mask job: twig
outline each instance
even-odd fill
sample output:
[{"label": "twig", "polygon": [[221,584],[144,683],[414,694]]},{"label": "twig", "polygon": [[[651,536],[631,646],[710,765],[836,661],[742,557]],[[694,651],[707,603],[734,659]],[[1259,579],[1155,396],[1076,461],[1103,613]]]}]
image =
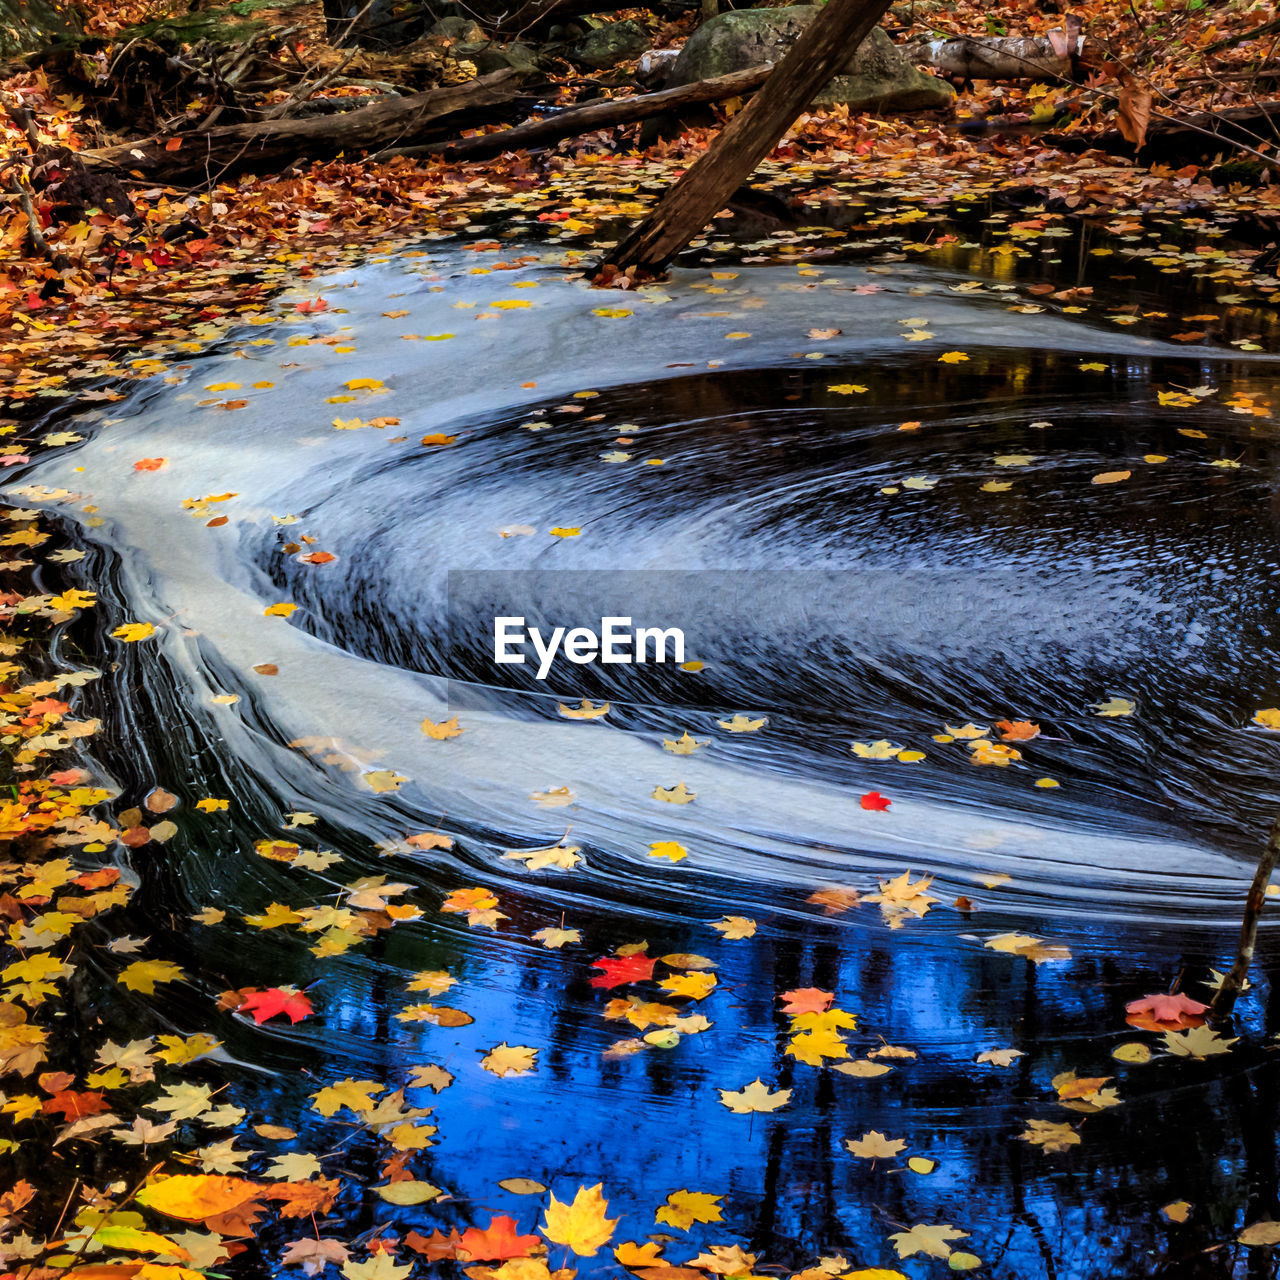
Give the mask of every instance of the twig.
[{"label": "twig", "polygon": [[1239,942],[1234,962],[1218,989],[1211,1004],[1210,1017],[1224,1018],[1230,1015],[1238,996],[1243,989],[1255,950],[1258,921],[1266,896],[1266,890],[1280,857],[1280,814],[1271,827],[1266,845],[1259,859],[1245,905]]},{"label": "twig", "polygon": [[61,253],[50,246],[43,234],[38,213],[31,198],[30,193],[23,179],[17,172],[9,174],[8,181],[9,188],[17,197],[28,222],[28,235],[33,247],[40,253],[59,271],[66,270],[70,265],[68,259]]},{"label": "twig", "polygon": [[1246,42],[1258,36],[1280,30],[1280,17],[1250,30],[1225,38],[1198,51],[1202,57],[1229,47]]}]

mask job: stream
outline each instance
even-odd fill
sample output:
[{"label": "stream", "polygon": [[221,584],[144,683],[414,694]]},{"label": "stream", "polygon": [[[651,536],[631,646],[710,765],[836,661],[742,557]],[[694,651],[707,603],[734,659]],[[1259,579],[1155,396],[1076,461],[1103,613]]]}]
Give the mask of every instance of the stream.
[{"label": "stream", "polygon": [[[503,244],[504,271],[452,241],[369,261],[286,292],[273,313],[59,424],[85,438],[41,456],[7,492],[53,515],[87,557],[67,570],[101,599],[80,654],[105,672],[84,694],[103,725],[94,761],[132,804],[156,784],[180,796],[177,837],[119,855],[139,884],[133,929],[191,977],[155,1001],[112,989],[97,1008],[109,1028],[148,1019],[189,1033],[217,1022],[250,1149],[253,1123],[287,1124],[346,1171],[376,1180],[374,1144],[306,1110],[306,1095],[343,1076],[404,1082],[412,1066],[437,1062],[456,1076],[438,1097],[428,1174],[450,1197],[427,1206],[352,1208],[348,1232],[462,1227],[501,1211],[531,1231],[533,1206],[496,1183],[532,1177],[562,1196],[602,1181],[622,1240],[646,1240],[662,1197],[682,1187],[723,1196],[724,1222],[666,1231],[672,1260],[732,1239],[760,1253],[759,1271],[803,1269],[824,1255],[916,1276],[943,1274],[945,1261],[897,1258],[885,1236],[916,1223],[955,1223],[993,1277],[1262,1276],[1220,1242],[1240,1215],[1278,1214],[1275,945],[1267,928],[1231,1058],[1118,1063],[1126,1002],[1229,964],[1245,888],[1279,795],[1276,734],[1253,717],[1280,704],[1280,481],[1274,357],[1254,344],[1174,340],[1182,320],[1134,326],[1036,304],[949,261],[680,267],[668,283],[623,294],[594,292],[545,245]],[[602,1016],[611,992],[590,987],[592,960],[635,943],[716,963],[706,1031],[609,1053],[645,1029]],[[491,624],[501,614],[550,630],[619,615],[685,633],[685,664],[497,666]],[[424,916],[317,962],[308,933],[249,928],[240,913],[334,900],[346,885],[379,874],[404,885]],[[848,1042],[858,1056],[886,1043],[915,1050],[872,1079],[813,1068],[787,1056],[779,993],[811,986],[859,1020]],[[1047,1153],[1017,1137],[1028,1119],[1069,1120],[1048,1082],[1063,1070],[1115,1078],[1123,1104],[1085,1119],[1082,1145]],[[321,1016],[292,1026],[210,1013],[219,991],[249,984],[307,986]],[[396,1019],[411,974],[448,969],[465,1027]],[[877,1129],[937,1164],[925,1174],[854,1158],[842,1144]],[[934,877],[920,916],[864,899],[902,872]],[[734,1115],[718,1097],[758,1079],[793,1096],[777,1113]],[[499,1042],[539,1048],[536,1072],[497,1080],[478,1060]],[[439,903],[471,885],[492,890],[504,919],[485,929]],[[254,852],[256,842],[291,841],[341,856],[309,872]],[[1010,931],[1049,940],[1065,957],[1042,964],[983,945]],[[989,764],[973,740],[998,721],[1039,726],[1038,736],[1001,738]],[[509,852],[572,848],[577,865],[529,869]],[[152,623],[154,636],[124,645],[107,634],[124,623]],[[618,1274],[608,1250],[578,1261],[582,1275]],[[610,705],[602,719],[567,718],[584,698]],[[533,935],[563,926],[582,936],[554,949]],[[711,928],[727,916],[755,922],[736,940]],[[996,1047],[1022,1051],[1007,1068],[974,1060]],[[1196,1208],[1181,1226],[1158,1211],[1181,1198]],[[189,919],[208,906],[229,913],[216,927]],[[459,737],[424,733],[457,717]]]}]

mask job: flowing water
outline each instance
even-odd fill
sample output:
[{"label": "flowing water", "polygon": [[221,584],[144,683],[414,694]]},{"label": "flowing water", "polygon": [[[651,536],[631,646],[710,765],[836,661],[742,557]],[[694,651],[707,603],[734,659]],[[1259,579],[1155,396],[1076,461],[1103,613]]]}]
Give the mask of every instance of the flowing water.
[{"label": "flowing water", "polygon": [[[464,1226],[501,1210],[530,1230],[532,1209],[495,1183],[530,1176],[562,1193],[603,1180],[624,1239],[646,1239],[655,1205],[679,1187],[725,1195],[725,1223],[675,1234],[674,1260],[705,1242],[746,1241],[768,1266],[802,1268],[823,1254],[930,1275],[946,1263],[896,1259],[885,1235],[917,1222],[957,1224],[995,1276],[1233,1275],[1232,1223],[1277,1211],[1275,1058],[1258,1044],[1280,1026],[1264,959],[1230,1066],[1168,1058],[1126,1069],[1108,1056],[1126,1038],[1123,1003],[1228,958],[1243,890],[1279,792],[1275,736],[1252,718],[1280,701],[1275,658],[1280,540],[1271,356],[1009,303],[1017,298],[942,266],[744,267],[678,271],[665,287],[604,296],[532,251],[520,271],[475,274],[475,254],[436,247],[314,281],[274,316],[72,422],[84,442],[49,454],[22,478],[22,501],[50,506],[89,554],[79,567],[100,593],[99,634],[78,639],[108,671],[91,695],[106,724],[100,760],[132,803],[156,783],[182,796],[177,839],[127,855],[141,882],[134,929],[195,976],[195,989],[161,998],[161,1015],[186,1032],[216,1022],[252,1120],[303,1126],[298,1144],[372,1178],[377,1153],[305,1111],[305,1094],[346,1075],[402,1083],[413,1065],[440,1062],[458,1077],[436,1100],[440,1143],[425,1156],[448,1205],[352,1210],[351,1229]],[[715,959],[720,986],[698,1008],[712,1028],[626,1057],[600,1055],[636,1029],[601,1016],[609,994],[587,986],[593,958],[638,942]],[[541,626],[594,625],[611,613],[684,629],[691,665],[554,666],[549,679],[492,661],[492,618],[502,612]],[[328,900],[362,875],[407,882],[426,917],[318,963],[304,934],[239,925],[238,913]],[[821,1072],[787,1057],[778,993],[813,985],[858,1016],[855,1053],[885,1041],[918,1051],[873,1080]],[[1086,1120],[1081,1146],[1049,1154],[1017,1138],[1028,1118],[1065,1119],[1048,1081],[1065,1069],[1117,1077],[1124,1104]],[[321,1017],[289,1028],[208,1013],[223,988],[310,982]],[[934,876],[932,910],[904,921],[868,902],[829,916],[805,899],[831,886],[866,891],[905,871]],[[396,1020],[409,974],[448,968],[469,1027]],[[960,728],[1008,719],[1040,725],[1012,763],[981,765]],[[940,1163],[928,1176],[854,1159],[841,1143],[875,1128]],[[472,884],[492,889],[506,918],[490,931],[438,910],[443,895]],[[717,1096],[758,1078],[795,1095],[771,1115],[732,1115]],[[343,861],[309,874],[253,852],[264,837],[336,851]],[[539,1048],[535,1074],[501,1081],[479,1069],[479,1054],[502,1042]],[[1073,958],[1039,965],[983,946],[1008,930],[1064,943]],[[579,866],[529,871],[503,853],[563,844],[580,850]],[[121,646],[104,634],[125,621],[156,624],[155,638]],[[728,914],[756,921],[754,936],[725,940],[709,926]],[[563,923],[583,940],[548,950],[531,935]],[[565,718],[583,696],[612,704],[598,721]],[[463,735],[437,741],[419,727],[457,715]],[[974,1062],[998,1046],[1024,1050],[1012,1068]],[[1197,1206],[1185,1227],[1158,1213],[1179,1198]],[[421,850],[407,836],[447,832],[453,847]],[[217,928],[187,920],[208,905],[230,912]],[[662,747],[685,732],[706,745],[686,756]],[[654,798],[681,782],[697,797],[686,805]],[[202,796],[231,798],[225,813],[193,813]],[[113,996],[108,1023],[144,1015]],[[664,841],[688,851],[675,864],[650,855]],[[582,1269],[612,1273],[606,1253]]]}]

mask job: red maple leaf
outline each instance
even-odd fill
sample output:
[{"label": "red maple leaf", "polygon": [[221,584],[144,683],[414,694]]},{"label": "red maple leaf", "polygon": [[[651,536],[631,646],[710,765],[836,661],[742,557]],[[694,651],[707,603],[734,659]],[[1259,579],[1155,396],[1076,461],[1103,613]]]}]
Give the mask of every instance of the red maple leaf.
[{"label": "red maple leaf", "polygon": [[295,304],[295,311],[302,313],[310,313],[327,311],[329,305],[325,299],[321,298],[303,301]]},{"label": "red maple leaf", "polygon": [[419,1253],[423,1254],[428,1262],[455,1258],[461,1243],[461,1238],[455,1229],[451,1229],[447,1236],[436,1229],[429,1238],[416,1231],[410,1230],[405,1237],[405,1244]]},{"label": "red maple leaf", "polygon": [[876,791],[872,791],[861,796],[860,802],[862,809],[877,811],[885,811],[890,807],[891,801]]},{"label": "red maple leaf", "polygon": [[43,1112],[53,1114],[62,1113],[69,1122],[110,1110],[109,1104],[105,1102],[102,1091],[78,1092],[67,1090],[55,1094],[43,1103]]},{"label": "red maple leaf", "polygon": [[809,1012],[822,1013],[831,1007],[834,997],[833,993],[814,988],[803,988],[784,992],[778,998],[784,1002],[783,1011],[788,1014],[799,1014]]},{"label": "red maple leaf", "polygon": [[541,1247],[543,1241],[536,1235],[519,1235],[516,1221],[508,1216],[500,1215],[492,1218],[489,1227],[483,1230],[473,1227],[464,1232],[458,1245],[458,1256],[467,1260],[485,1261],[509,1259],[528,1256]]},{"label": "red maple leaf", "polygon": [[311,1002],[305,994],[292,987],[284,987],[261,990],[246,989],[241,991],[242,1000],[236,1012],[251,1013],[257,1025],[276,1015],[287,1015],[293,1024],[313,1014],[314,1010]]},{"label": "red maple leaf", "polygon": [[593,962],[592,967],[603,970],[602,974],[591,979],[591,986],[607,989],[619,985],[646,980],[652,977],[655,959],[640,953],[624,957],[603,957]]},{"label": "red maple leaf", "polygon": [[1208,1006],[1180,993],[1172,995],[1160,994],[1148,996],[1126,1004],[1127,1022],[1141,1028],[1160,1031],[1201,1025]]}]

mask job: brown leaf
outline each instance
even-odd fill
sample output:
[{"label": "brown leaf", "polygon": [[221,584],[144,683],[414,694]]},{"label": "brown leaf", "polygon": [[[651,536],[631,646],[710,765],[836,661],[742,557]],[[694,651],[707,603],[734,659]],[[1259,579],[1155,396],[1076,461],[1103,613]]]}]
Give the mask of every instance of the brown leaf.
[{"label": "brown leaf", "polygon": [[1121,135],[1139,150],[1145,145],[1147,130],[1150,122],[1152,103],[1152,95],[1148,92],[1126,84],[1119,90],[1117,123]]},{"label": "brown leaf", "polygon": [[157,786],[146,798],[144,802],[145,806],[150,812],[158,814],[168,812],[178,804],[178,797]]}]

